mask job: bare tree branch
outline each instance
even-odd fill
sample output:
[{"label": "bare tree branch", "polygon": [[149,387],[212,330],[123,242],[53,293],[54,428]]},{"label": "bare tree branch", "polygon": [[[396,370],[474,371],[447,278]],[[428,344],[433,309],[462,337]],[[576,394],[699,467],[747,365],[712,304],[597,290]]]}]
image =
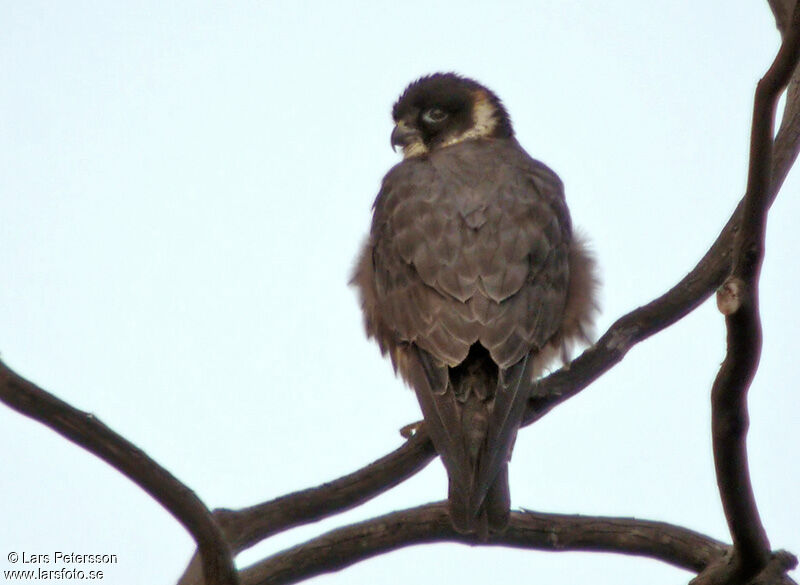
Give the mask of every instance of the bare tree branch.
[{"label": "bare tree branch", "polygon": [[78,410],[18,375],[0,360],[0,400],[16,411],[43,424],[106,462],[138,485],[165,508],[195,539],[203,561],[203,572],[209,585],[235,585],[238,581],[229,548],[220,530],[209,511],[196,494],[138,448],[109,428],[92,414]]},{"label": "bare tree branch", "polygon": [[355,472],[323,485],[290,494],[262,504],[239,510],[218,509],[214,513],[235,551],[243,550],[276,533],[304,524],[310,523],[357,506],[392,488],[423,469],[434,458],[436,453],[427,435],[417,433],[398,449]]},{"label": "bare tree branch", "polygon": [[800,151],[800,69],[796,69],[789,83],[785,105],[780,127],[773,151],[772,175],[770,197],[774,199],[793,165]]},{"label": "bare tree branch", "polygon": [[777,27],[781,34],[784,34],[790,21],[792,10],[795,4],[795,0],[768,0],[768,2],[775,18]]},{"label": "bare tree branch", "polygon": [[758,284],[764,253],[767,213],[769,208],[774,122],[778,98],[787,85],[800,57],[800,4],[795,9],[781,47],[772,65],[758,85],[755,93],[747,192],[741,218],[741,226],[734,243],[732,272],[717,295],[719,309],[726,315],[727,339],[727,353],[712,388],[712,437],[717,480],[725,514],[734,545],[734,553],[726,574],[718,576],[716,583],[746,583],[766,567],[770,559],[770,544],[759,515],[751,483],[747,458],[746,438],[749,421],[747,406],[747,392],[758,367],[762,345],[762,336],[758,297]]},{"label": "bare tree branch", "polygon": [[[781,550],[771,554],[768,563],[760,573],[748,581],[748,585],[798,585],[786,573],[797,566],[797,558],[789,552]],[[689,585],[718,585],[729,582],[733,567],[735,563],[735,554],[732,546],[725,555],[711,564],[695,578],[691,580]]]},{"label": "bare tree branch", "polygon": [[[704,535],[665,523],[623,518],[586,517],[524,512],[512,512],[510,524],[504,534],[492,536],[487,544],[545,551],[564,552],[570,551],[609,552],[649,557],[692,571],[699,571],[724,556],[729,547]],[[475,545],[479,541],[474,537],[456,533],[449,522],[446,503],[440,502],[393,513],[332,531],[298,546],[285,550],[242,571],[242,585],[274,585],[295,583],[320,574],[337,571],[387,551],[418,544],[447,541]]]},{"label": "bare tree branch", "polygon": [[[238,510],[221,509],[215,510],[214,516],[222,528],[234,554],[238,553],[277,533],[339,513],[359,505],[392,488],[424,468],[436,455],[433,445],[425,433],[419,431],[398,449],[355,472],[325,484],[297,492],[254,506]],[[186,585],[203,583],[198,560],[195,555],[179,581],[179,585]]]}]

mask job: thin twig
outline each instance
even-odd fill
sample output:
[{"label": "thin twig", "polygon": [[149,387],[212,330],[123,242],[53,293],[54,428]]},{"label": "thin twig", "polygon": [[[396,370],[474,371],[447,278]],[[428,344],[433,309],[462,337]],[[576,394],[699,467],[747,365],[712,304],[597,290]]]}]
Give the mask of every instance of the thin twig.
[{"label": "thin twig", "polygon": [[196,494],[148,456],[144,452],[109,428],[92,414],[78,410],[15,373],[0,360],[0,400],[16,411],[41,423],[98,457],[122,473],[139,486],[164,507],[193,536],[201,553],[204,574],[209,585],[235,585],[238,581],[229,548],[220,529],[209,511]]}]

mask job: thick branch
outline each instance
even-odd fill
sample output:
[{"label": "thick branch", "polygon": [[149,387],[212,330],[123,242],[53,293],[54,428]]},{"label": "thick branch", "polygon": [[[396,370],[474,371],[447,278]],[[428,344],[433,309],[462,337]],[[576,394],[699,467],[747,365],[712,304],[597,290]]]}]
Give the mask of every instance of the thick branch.
[{"label": "thick branch", "polygon": [[45,425],[103,460],[122,473],[148,493],[178,520],[194,538],[201,554],[207,584],[234,585],[238,582],[229,548],[210,512],[194,493],[137,447],[113,431],[93,415],[76,409],[16,374],[0,360],[0,400],[13,409]]},{"label": "thick branch", "polygon": [[763,260],[767,214],[771,200],[770,193],[774,121],[778,98],[787,85],[800,57],[800,4],[794,10],[791,24],[784,36],[784,41],[771,67],[759,83],[755,93],[747,193],[744,200],[740,230],[735,240],[731,275],[718,294],[718,307],[726,315],[727,337],[727,354],[712,388],[712,435],[717,480],[725,514],[734,545],[734,555],[727,574],[719,579],[718,583],[745,583],[764,569],[770,558],[770,545],[759,515],[751,484],[747,458],[746,439],[748,424],[747,393],[758,366],[762,344],[762,336],[758,302],[758,281]]},{"label": "thick branch", "polygon": [[790,21],[792,10],[795,4],[795,0],[768,0],[768,2],[775,18],[776,22],[776,26],[782,35],[784,34]]},{"label": "thick branch", "polygon": [[[513,512],[505,534],[490,537],[489,545],[559,552],[573,551],[608,552],[649,557],[692,571],[699,571],[724,556],[729,547],[708,537],[683,528],[663,523],[624,518],[583,517],[526,512]],[[273,585],[295,583],[320,574],[337,571],[387,551],[418,544],[448,541],[473,545],[479,542],[473,537],[461,535],[453,530],[448,518],[446,504],[442,502],[393,513],[332,531],[298,546],[285,550],[242,571],[242,584],[247,585]]]},{"label": "thick branch", "polygon": [[[797,558],[789,552],[781,550],[772,554],[764,569],[752,579],[748,581],[748,585],[798,585],[786,574],[797,566]],[[718,585],[730,582],[733,568],[736,564],[734,551],[732,546],[729,551],[721,558],[711,564],[695,578],[691,580],[689,585]]]}]

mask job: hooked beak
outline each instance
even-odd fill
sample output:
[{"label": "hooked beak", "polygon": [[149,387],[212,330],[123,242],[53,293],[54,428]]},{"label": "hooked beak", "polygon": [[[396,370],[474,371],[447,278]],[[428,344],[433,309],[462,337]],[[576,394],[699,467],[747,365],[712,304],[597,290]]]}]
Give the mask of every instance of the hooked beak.
[{"label": "hooked beak", "polygon": [[396,147],[406,148],[411,143],[417,141],[421,141],[421,136],[418,130],[407,126],[405,122],[401,120],[395,126],[391,134],[391,145],[393,150],[396,151]]}]

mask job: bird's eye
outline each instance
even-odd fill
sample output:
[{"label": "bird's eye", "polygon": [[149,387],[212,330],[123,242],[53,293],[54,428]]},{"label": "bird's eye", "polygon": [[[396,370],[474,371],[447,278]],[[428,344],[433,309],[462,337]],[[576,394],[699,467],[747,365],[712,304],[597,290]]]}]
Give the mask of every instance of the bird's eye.
[{"label": "bird's eye", "polygon": [[440,108],[431,108],[426,110],[422,114],[422,120],[429,124],[437,124],[443,121],[449,115],[446,111]]}]

